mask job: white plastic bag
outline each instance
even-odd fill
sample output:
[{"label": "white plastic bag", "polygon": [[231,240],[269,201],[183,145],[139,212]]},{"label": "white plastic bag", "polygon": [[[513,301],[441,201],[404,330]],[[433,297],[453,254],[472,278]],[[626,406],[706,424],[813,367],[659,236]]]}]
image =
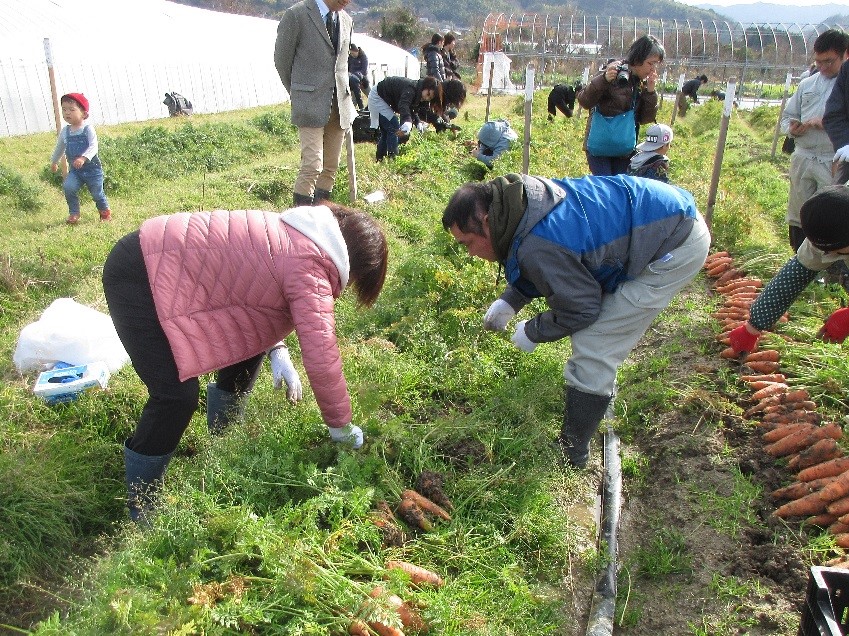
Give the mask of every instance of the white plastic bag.
[{"label": "white plastic bag", "polygon": [[43,313],[40,319],[22,329],[13,358],[14,364],[20,373],[48,370],[60,361],[75,365],[83,365],[103,360],[110,372],[114,373],[130,360],[118,336],[111,319],[108,315],[78,303],[71,298],[61,298],[54,301]]}]

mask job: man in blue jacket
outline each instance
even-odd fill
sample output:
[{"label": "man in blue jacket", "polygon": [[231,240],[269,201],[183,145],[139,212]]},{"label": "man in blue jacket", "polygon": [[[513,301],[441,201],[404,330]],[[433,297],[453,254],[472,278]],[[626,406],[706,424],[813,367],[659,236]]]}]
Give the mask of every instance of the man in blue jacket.
[{"label": "man in blue jacket", "polygon": [[711,237],[690,193],[659,181],[621,175],[558,180],[512,174],[484,183],[466,183],[455,192],[443,213],[442,224],[467,249],[469,254],[504,266],[508,287],[484,314],[484,328],[503,332],[510,320],[534,298],[545,298],[548,310],[517,323],[511,340],[521,351],[532,352],[538,344],[571,336],[572,352],[563,372],[568,386],[563,428],[559,440],[569,464],[580,469],[588,462],[590,443],[612,400],[618,368],[657,316],[702,267],[708,252]]}]

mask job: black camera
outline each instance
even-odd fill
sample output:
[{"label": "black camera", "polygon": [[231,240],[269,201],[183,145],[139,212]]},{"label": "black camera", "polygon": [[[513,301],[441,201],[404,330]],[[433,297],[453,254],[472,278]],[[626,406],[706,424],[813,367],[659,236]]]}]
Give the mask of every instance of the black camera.
[{"label": "black camera", "polygon": [[630,72],[629,67],[627,63],[621,63],[617,68],[616,83],[621,86],[624,86],[628,84],[630,80]]}]

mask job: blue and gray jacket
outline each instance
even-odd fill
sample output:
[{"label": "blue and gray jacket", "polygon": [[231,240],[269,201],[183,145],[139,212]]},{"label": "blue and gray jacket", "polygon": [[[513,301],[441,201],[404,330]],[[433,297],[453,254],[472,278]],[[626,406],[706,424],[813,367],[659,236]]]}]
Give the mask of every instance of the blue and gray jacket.
[{"label": "blue and gray jacket", "polygon": [[651,263],[682,244],[691,231],[698,212],[692,195],[684,190],[658,181],[623,175],[556,180],[522,176],[527,200],[526,211],[515,232],[504,265],[508,286],[501,297],[517,311],[534,298],[545,297],[549,309],[526,323],[526,334],[533,342],[551,342],[567,336],[593,323],[599,316],[603,294],[613,293],[621,283],[636,277]]}]

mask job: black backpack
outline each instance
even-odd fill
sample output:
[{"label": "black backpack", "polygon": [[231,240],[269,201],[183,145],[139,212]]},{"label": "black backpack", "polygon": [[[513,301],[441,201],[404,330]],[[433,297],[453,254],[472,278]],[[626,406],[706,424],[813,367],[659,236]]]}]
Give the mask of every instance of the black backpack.
[{"label": "black backpack", "polygon": [[167,106],[170,116],[189,115],[193,114],[193,107],[190,100],[176,92],[165,93],[165,98],[162,103]]}]

